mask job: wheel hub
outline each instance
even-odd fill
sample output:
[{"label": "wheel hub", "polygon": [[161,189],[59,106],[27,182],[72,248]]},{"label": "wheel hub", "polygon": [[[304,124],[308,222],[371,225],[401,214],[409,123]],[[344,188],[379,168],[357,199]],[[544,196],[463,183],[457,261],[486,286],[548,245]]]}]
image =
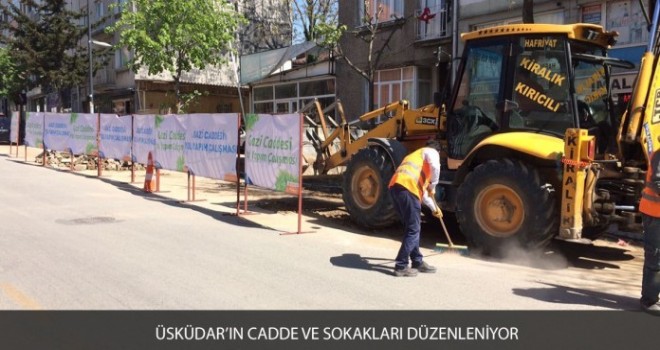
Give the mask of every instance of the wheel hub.
[{"label": "wheel hub", "polygon": [[508,186],[498,184],[485,187],[479,194],[475,203],[475,217],[485,232],[492,236],[505,238],[514,235],[518,230],[522,224],[525,216],[523,202],[516,192]]},{"label": "wheel hub", "polygon": [[377,202],[380,195],[380,183],[378,173],[372,168],[366,166],[356,171],[353,181],[353,195],[355,202],[360,208],[365,209],[372,207]]}]

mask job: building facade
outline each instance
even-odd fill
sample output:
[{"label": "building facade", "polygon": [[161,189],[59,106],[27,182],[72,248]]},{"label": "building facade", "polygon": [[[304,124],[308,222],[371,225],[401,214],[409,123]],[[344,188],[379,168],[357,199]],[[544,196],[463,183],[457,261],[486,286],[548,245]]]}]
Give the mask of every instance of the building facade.
[{"label": "building facade", "polygon": [[[460,37],[460,33],[503,24],[522,23],[522,1],[504,0],[375,0],[365,10],[363,1],[341,1],[339,5],[339,21],[350,29],[342,38],[343,53],[360,68],[367,68],[368,46],[360,37],[368,33],[362,21],[366,10],[374,16],[381,7],[379,31],[374,44],[373,56],[380,57],[375,63],[373,106],[377,108],[400,99],[408,99],[414,109],[431,102],[433,92],[445,92],[451,85],[451,68],[457,69],[463,47]],[[611,83],[614,96],[619,103],[625,103],[629,97],[641,57],[649,40],[642,8],[638,0],[566,0],[560,1],[534,0],[534,23],[547,23],[564,24],[581,22],[599,24],[611,31],[619,32],[618,42],[610,52],[611,56],[628,60],[635,64],[637,68],[630,70],[614,69]],[[343,60],[338,60],[337,71],[338,96],[342,101],[349,117],[356,118],[370,109],[368,82]],[[454,62],[453,67],[449,68],[449,62]],[[453,17],[458,19],[454,24]]]},{"label": "building facade", "polygon": [[[143,114],[168,113],[175,104],[174,81],[170,74],[149,75],[144,68],[133,72],[127,65],[133,54],[126,48],[119,48],[110,54],[109,59],[105,65],[96,71],[93,77],[93,92],[95,112],[125,114]],[[220,67],[214,67],[186,72],[181,77],[181,94],[196,92],[202,93],[186,108],[189,113],[212,113],[239,112],[247,108],[248,89],[239,89],[235,68],[228,57],[228,63]],[[255,1],[249,0],[238,0],[233,2],[237,10],[247,18],[247,24],[242,27],[237,35],[239,39],[239,52],[250,52],[291,45],[292,32],[288,7],[285,2],[274,0]],[[86,27],[88,18],[92,25],[92,41],[99,43],[116,44],[119,40],[120,33],[110,34],[105,32],[106,28],[116,22],[120,15],[120,8],[127,5],[127,0],[70,0],[69,4],[72,10],[86,13],[89,5],[89,16],[81,19],[79,25]],[[90,84],[86,84],[70,91],[70,99],[65,105],[75,112],[89,112]],[[29,110],[51,110],[54,104],[48,100],[53,97],[36,89],[29,94]],[[104,48],[93,44],[94,53]],[[93,60],[102,60],[97,55],[93,55]],[[87,45],[87,38],[81,45]],[[239,102],[244,101],[244,109]]]}]

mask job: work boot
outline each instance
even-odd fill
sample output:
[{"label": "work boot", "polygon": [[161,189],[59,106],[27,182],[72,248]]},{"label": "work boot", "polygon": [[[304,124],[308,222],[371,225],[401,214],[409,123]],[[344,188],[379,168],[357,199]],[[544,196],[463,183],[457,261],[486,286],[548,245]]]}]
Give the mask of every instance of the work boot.
[{"label": "work boot", "polygon": [[397,277],[413,277],[417,275],[417,270],[413,269],[409,268],[411,267],[407,267],[403,269],[394,268],[394,275]]},{"label": "work boot", "polygon": [[435,267],[430,265],[425,262],[421,262],[421,263],[417,265],[413,264],[413,268],[418,270],[419,272],[424,273],[434,273],[438,270]]},{"label": "work boot", "polygon": [[654,303],[646,302],[644,299],[640,300],[640,306],[642,311],[651,314],[655,316],[660,316],[660,305],[658,302]]}]

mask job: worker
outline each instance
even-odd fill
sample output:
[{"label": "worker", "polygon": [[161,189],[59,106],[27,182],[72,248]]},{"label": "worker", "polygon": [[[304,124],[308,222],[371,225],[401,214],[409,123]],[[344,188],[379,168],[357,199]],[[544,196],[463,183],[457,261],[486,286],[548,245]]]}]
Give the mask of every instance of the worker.
[{"label": "worker", "polygon": [[644,233],[644,252],[645,256],[643,268],[643,274],[641,296],[640,303],[642,310],[660,316],[660,305],[659,301],[660,289],[660,150],[656,150],[653,154],[647,172],[646,181],[639,207],[642,217]]},{"label": "worker", "polygon": [[[440,143],[435,140],[429,140],[426,145],[405,157],[402,163],[396,170],[389,184],[389,190],[395,207],[404,227],[404,236],[396,258],[394,275],[398,277],[409,277],[416,276],[417,272],[428,273],[436,273],[436,268],[424,262],[419,248],[421,223],[421,206],[422,200],[435,214],[440,210],[435,205],[431,196],[435,196],[435,188],[439,180],[440,166]],[[412,260],[412,268],[408,264]]]}]

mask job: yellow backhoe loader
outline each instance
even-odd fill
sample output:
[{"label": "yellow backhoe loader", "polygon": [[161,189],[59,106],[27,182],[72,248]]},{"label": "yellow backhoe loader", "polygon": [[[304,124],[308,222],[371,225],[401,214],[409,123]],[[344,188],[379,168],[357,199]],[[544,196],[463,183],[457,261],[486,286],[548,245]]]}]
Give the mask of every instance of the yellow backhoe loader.
[{"label": "yellow backhoe loader", "polygon": [[[465,46],[452,91],[447,99],[419,109],[409,109],[407,101],[400,101],[371,112],[348,123],[339,103],[335,106],[340,120],[337,124],[317,104],[311,103],[305,110],[310,125],[318,129],[307,133],[319,153],[314,168],[321,174],[344,165],[343,199],[353,220],[366,227],[377,228],[393,224],[397,219],[386,187],[394,171],[405,155],[420,147],[431,137],[443,142],[441,181],[435,194],[444,211],[454,212],[471,249],[496,255],[508,242],[527,247],[539,246],[554,238],[582,242],[596,238],[611,227],[633,232],[642,231],[637,210],[649,155],[660,145],[660,78],[657,71],[659,53],[657,27],[659,6],[655,7],[648,49],[639,64],[639,72],[626,113],[617,113],[609,85],[612,71],[636,67],[633,63],[608,56],[608,50],[616,43],[617,34],[591,24],[552,25],[548,24],[517,24],[494,27],[463,34]],[[378,120],[364,135],[356,135],[356,125]]]}]

